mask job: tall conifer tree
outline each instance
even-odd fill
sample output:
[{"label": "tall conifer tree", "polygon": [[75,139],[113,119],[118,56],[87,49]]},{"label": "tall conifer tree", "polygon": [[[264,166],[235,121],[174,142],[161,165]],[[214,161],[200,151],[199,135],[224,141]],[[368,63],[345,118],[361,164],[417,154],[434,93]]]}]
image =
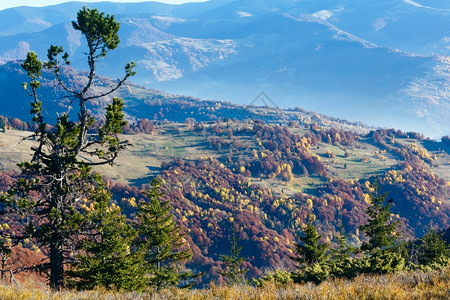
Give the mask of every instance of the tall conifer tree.
[{"label": "tall conifer tree", "polygon": [[175,223],[171,210],[171,206],[169,202],[162,199],[163,193],[160,191],[161,181],[156,178],[151,181],[151,187],[147,190],[144,193],[148,201],[143,200],[139,202],[138,209],[136,216],[137,221],[136,225],[139,235],[136,245],[140,251],[144,251],[145,266],[149,280],[149,284],[157,290],[170,286],[176,286],[181,283],[185,283],[188,279],[197,276],[188,271],[182,271],[183,263],[190,259],[192,255],[184,238],[185,234],[180,226]]},{"label": "tall conifer tree", "polygon": [[324,243],[320,244],[321,237],[313,224],[312,218],[310,215],[308,222],[301,235],[298,236],[300,241],[299,243],[295,245],[295,252],[297,256],[293,258],[298,264],[299,267],[309,266],[318,263],[322,263],[326,261],[328,257],[327,252],[329,248],[329,243]]},{"label": "tall conifer tree", "polygon": [[[116,83],[110,90],[97,94],[93,91],[97,62],[117,47],[120,41],[118,36],[119,24],[114,17],[89,8],[84,7],[77,13],[77,20],[72,23],[75,30],[79,31],[86,39],[88,49],[85,53],[87,57],[88,69],[87,79],[79,89],[72,89],[63,79],[61,71],[70,64],[68,54],[64,52],[62,47],[51,45],[48,51],[48,61],[43,63],[34,52],[29,52],[22,66],[30,78],[30,82],[22,84],[32,98],[31,107],[35,131],[32,137],[38,143],[32,148],[33,154],[32,160],[20,164],[21,175],[15,187],[0,199],[3,204],[1,214],[11,214],[19,216],[23,222],[24,230],[13,237],[17,242],[26,238],[34,239],[39,246],[46,248],[49,254],[49,264],[44,266],[50,270],[49,279],[51,287],[58,289],[63,286],[65,265],[71,260],[70,255],[79,236],[88,233],[83,226],[83,215],[78,201],[95,189],[101,179],[93,175],[91,167],[104,164],[113,164],[120,151],[125,147],[126,143],[120,141],[118,134],[126,123],[123,119],[123,99],[114,98],[111,104],[107,106],[103,124],[98,130],[93,130],[95,119],[86,108],[88,104],[111,94],[124,84],[129,77],[134,75],[134,62],[128,63],[125,67],[125,76]],[[41,71],[43,67],[49,70],[53,73],[60,88],[65,91],[77,116],[75,121],[67,114],[63,113],[58,116],[54,129],[45,122],[43,111],[43,102],[39,97]]]},{"label": "tall conifer tree", "polygon": [[371,205],[365,210],[369,217],[367,224],[360,226],[360,230],[366,234],[368,240],[361,245],[361,250],[363,250],[366,256],[365,260],[365,266],[362,271],[368,273],[388,273],[400,270],[404,267],[405,261],[401,254],[401,250],[402,244],[400,238],[400,232],[398,228],[400,224],[400,220],[391,221],[391,213],[392,199],[386,204],[387,193],[379,194],[380,188],[378,177],[373,184],[374,192],[370,195],[371,201]]},{"label": "tall conifer tree", "polygon": [[327,278],[330,274],[330,269],[328,264],[329,256],[328,249],[329,251],[329,243],[320,243],[321,236],[318,233],[313,223],[313,215],[309,215],[308,222],[302,233],[298,237],[300,241],[299,243],[295,245],[294,251],[296,255],[292,259],[297,262],[297,272],[293,275],[296,282],[308,281],[318,283]]},{"label": "tall conifer tree", "polygon": [[351,255],[356,252],[356,249],[348,244],[348,238],[345,232],[344,227],[341,223],[340,228],[339,235],[336,236],[337,244],[337,249],[331,249],[331,257],[330,262],[331,272],[332,276],[337,277],[344,277],[349,278],[353,277],[357,275],[357,265],[358,261]]},{"label": "tall conifer tree", "polygon": [[420,244],[418,250],[418,261],[419,265],[426,266],[434,268],[441,268],[446,266],[450,261],[450,248],[446,241],[443,239],[442,234],[434,229],[430,229],[420,240]]},{"label": "tall conifer tree", "polygon": [[92,231],[88,233],[77,243],[76,254],[67,273],[69,286],[79,289],[92,289],[98,286],[128,291],[137,290],[144,290],[148,284],[148,280],[144,267],[143,253],[135,250],[132,246],[138,232],[127,221],[126,216],[121,214],[121,209],[111,202],[111,195],[102,184],[89,200],[85,199],[85,204],[81,207],[85,210],[84,217],[85,228],[92,227]]},{"label": "tall conifer tree", "polygon": [[235,283],[244,281],[244,277],[248,270],[242,268],[242,263],[246,260],[239,254],[243,248],[243,246],[239,246],[238,243],[239,242],[237,225],[234,225],[232,234],[229,240],[231,247],[230,251],[228,255],[220,255],[219,259],[223,262],[225,266],[225,270],[220,272],[222,276],[224,276],[228,283]]}]

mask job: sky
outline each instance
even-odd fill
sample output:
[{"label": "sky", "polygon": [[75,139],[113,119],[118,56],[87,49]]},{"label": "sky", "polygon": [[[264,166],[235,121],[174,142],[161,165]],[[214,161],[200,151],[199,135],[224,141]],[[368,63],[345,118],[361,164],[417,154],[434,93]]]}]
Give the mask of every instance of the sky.
[{"label": "sky", "polygon": [[[70,0],[0,0],[0,10],[13,7],[22,6],[41,6],[39,7],[57,4],[65,2],[70,2]],[[154,1],[173,4],[178,4],[190,2],[203,2],[207,0],[156,0]],[[109,2],[146,2],[150,0],[109,0]],[[80,2],[105,2],[101,0],[87,0],[89,1],[78,1]],[[75,0],[73,1],[77,1],[79,0]]]}]

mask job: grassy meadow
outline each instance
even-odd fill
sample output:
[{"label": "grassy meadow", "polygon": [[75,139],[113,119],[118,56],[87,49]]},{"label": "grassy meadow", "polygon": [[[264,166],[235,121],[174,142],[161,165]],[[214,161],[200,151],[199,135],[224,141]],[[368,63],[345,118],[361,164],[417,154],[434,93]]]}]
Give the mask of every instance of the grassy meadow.
[{"label": "grassy meadow", "polygon": [[29,281],[18,285],[0,285],[0,299],[6,299],[95,299],[99,300],[113,299],[117,300],[126,299],[192,299],[259,299],[263,300],[276,299],[399,299],[450,299],[450,266],[445,269],[423,272],[419,271],[411,272],[400,272],[395,274],[370,276],[362,275],[358,276],[352,280],[339,279],[326,281],[318,285],[310,283],[301,285],[300,284],[278,285],[269,282],[264,287],[256,287],[249,285],[239,284],[228,286],[219,286],[213,285],[206,289],[168,289],[157,292],[149,291],[142,293],[129,292],[125,293],[119,292],[113,290],[99,289],[91,291],[79,291],[64,290],[57,292],[51,290],[42,284],[38,286]]}]

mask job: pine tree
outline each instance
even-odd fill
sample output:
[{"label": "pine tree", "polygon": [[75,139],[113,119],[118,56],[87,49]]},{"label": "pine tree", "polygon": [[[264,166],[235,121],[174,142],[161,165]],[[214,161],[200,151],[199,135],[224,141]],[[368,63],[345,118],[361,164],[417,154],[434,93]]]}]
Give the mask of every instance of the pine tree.
[{"label": "pine tree", "polygon": [[296,282],[311,281],[318,283],[327,278],[330,274],[330,269],[328,263],[329,256],[328,252],[329,248],[329,243],[320,243],[321,236],[317,232],[312,220],[314,216],[310,215],[308,222],[302,234],[298,236],[300,242],[295,245],[295,252],[296,256],[291,258],[297,262],[297,273],[293,275]]},{"label": "pine tree", "polygon": [[331,275],[335,277],[341,277],[350,278],[356,276],[357,263],[358,261],[351,256],[356,252],[356,249],[348,244],[348,239],[343,225],[341,223],[339,235],[336,236],[337,242],[337,248],[330,251],[331,255],[330,261]]},{"label": "pine tree", "polygon": [[333,257],[334,257],[339,260],[348,259],[355,250],[354,248],[348,245],[348,238],[346,234],[345,233],[345,229],[343,225],[341,224],[340,226],[339,235],[336,236],[337,244],[337,248],[332,251]]},{"label": "pine tree", "polygon": [[86,211],[84,221],[87,225],[93,228],[92,232],[88,233],[85,237],[78,242],[76,254],[69,270],[65,273],[69,276],[68,285],[82,290],[87,289],[92,289],[98,286],[128,291],[137,290],[144,290],[149,282],[142,266],[144,262],[142,253],[131,248],[137,236],[137,232],[127,221],[125,216],[121,214],[121,209],[113,203],[111,204],[111,194],[101,186],[97,192],[93,195],[96,199],[87,200],[83,207]]},{"label": "pine tree", "polygon": [[379,194],[380,186],[377,178],[372,186],[375,192],[370,195],[371,199],[371,204],[366,210],[368,217],[368,223],[360,226],[360,230],[366,234],[368,240],[361,245],[361,250],[363,250],[366,256],[363,262],[365,265],[362,270],[364,273],[388,273],[400,270],[404,267],[405,260],[402,256],[402,244],[400,238],[400,233],[398,229],[400,221],[390,221],[392,199],[385,204],[387,193]]},{"label": "pine tree", "polygon": [[325,262],[328,258],[327,252],[329,247],[329,243],[324,243],[320,244],[321,237],[316,230],[311,217],[310,216],[308,222],[302,234],[298,236],[300,243],[295,245],[295,252],[297,256],[293,259],[298,263],[298,267],[310,266],[316,263],[321,263]]},{"label": "pine tree", "polygon": [[419,265],[427,267],[436,268],[441,268],[446,266],[450,261],[450,247],[443,238],[441,234],[434,229],[430,229],[420,240],[420,244],[418,248],[418,261]]},{"label": "pine tree", "polygon": [[242,263],[246,260],[239,255],[244,246],[238,246],[239,239],[238,236],[238,228],[234,224],[232,234],[229,240],[231,247],[230,251],[228,255],[220,255],[219,258],[225,265],[225,270],[220,272],[221,275],[225,277],[226,281],[230,284],[236,283],[244,281],[244,277],[248,270],[241,267]]},{"label": "pine tree", "polygon": [[[192,255],[184,238],[185,234],[180,226],[174,222],[170,202],[161,200],[164,193],[160,192],[161,181],[156,178],[151,181],[151,187],[144,192],[149,201],[140,201],[138,205],[138,211],[136,215],[137,220],[136,225],[139,235],[136,245],[139,250],[144,252],[144,258],[146,262],[143,267],[146,268],[149,279],[149,284],[157,290],[170,286],[176,286],[187,281],[191,278],[199,276],[193,274],[189,271],[180,271],[183,262],[191,259]],[[189,283],[184,286],[190,286]]]},{"label": "pine tree", "polygon": [[[77,13],[77,21],[72,24],[86,39],[88,48],[86,53],[89,70],[84,86],[74,91],[62,80],[61,71],[70,64],[69,55],[60,47],[52,45],[48,51],[48,61],[42,63],[34,52],[29,52],[22,66],[30,78],[30,82],[22,85],[33,99],[31,103],[31,112],[36,130],[32,137],[38,144],[32,148],[33,154],[32,160],[19,164],[21,175],[15,187],[1,197],[1,214],[11,214],[19,216],[23,223],[23,230],[12,237],[16,242],[30,237],[40,246],[46,248],[49,253],[49,264],[44,266],[50,269],[49,281],[52,288],[57,289],[63,287],[65,263],[70,262],[70,254],[80,236],[87,233],[83,226],[83,215],[77,200],[84,198],[99,182],[93,175],[90,167],[105,164],[113,164],[120,151],[127,145],[117,137],[126,123],[123,119],[123,99],[114,98],[111,104],[107,106],[103,124],[98,130],[93,130],[95,119],[88,111],[87,104],[109,95],[118,89],[129,77],[134,75],[134,63],[127,64],[125,68],[125,76],[121,79],[108,91],[98,94],[93,91],[97,62],[119,44],[118,30],[120,25],[112,16],[101,13],[97,10],[84,7]],[[73,121],[67,113],[60,114],[53,129],[45,121],[43,113],[43,104],[37,91],[40,86],[39,78],[43,67],[51,71],[54,75],[59,86],[66,92],[78,119]]]}]

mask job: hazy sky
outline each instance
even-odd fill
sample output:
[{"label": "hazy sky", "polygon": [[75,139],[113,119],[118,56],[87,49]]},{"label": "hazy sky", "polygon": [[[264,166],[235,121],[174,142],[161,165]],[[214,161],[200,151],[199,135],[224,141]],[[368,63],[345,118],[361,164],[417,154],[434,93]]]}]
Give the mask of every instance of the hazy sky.
[{"label": "hazy sky", "polygon": [[[12,7],[23,6],[45,6],[52,5],[65,2],[70,2],[70,0],[0,0],[0,10]],[[156,0],[157,2],[161,2],[174,4],[178,4],[190,2],[203,2],[207,0]],[[150,0],[110,0],[108,2],[147,2]],[[89,0],[87,1],[78,1],[81,2],[106,2],[101,0]]]}]

